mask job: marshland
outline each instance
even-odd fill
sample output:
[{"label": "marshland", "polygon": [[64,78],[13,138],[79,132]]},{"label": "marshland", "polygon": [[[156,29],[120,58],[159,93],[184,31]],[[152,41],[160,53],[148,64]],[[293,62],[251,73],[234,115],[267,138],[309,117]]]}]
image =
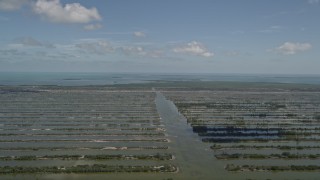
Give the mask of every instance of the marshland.
[{"label": "marshland", "polygon": [[319,119],[320,107],[320,89],[319,85],[271,83],[208,82],[192,81],[175,82],[164,81],[137,84],[97,86],[1,86],[0,91],[1,104],[0,108],[0,140],[1,144],[0,171],[2,178],[59,178],[63,177],[84,179],[90,177],[98,179],[102,177],[123,178],[127,177],[164,179],[168,178],[183,179],[187,177],[209,179],[213,177],[220,178],[260,179],[261,175],[270,179],[279,179],[290,177],[315,179],[319,174],[319,145],[320,123]]}]

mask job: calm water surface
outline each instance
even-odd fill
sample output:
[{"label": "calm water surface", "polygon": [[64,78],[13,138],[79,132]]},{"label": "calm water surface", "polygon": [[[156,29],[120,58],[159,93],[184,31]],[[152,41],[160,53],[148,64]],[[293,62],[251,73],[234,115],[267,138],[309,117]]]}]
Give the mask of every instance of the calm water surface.
[{"label": "calm water surface", "polygon": [[153,81],[157,81],[161,80],[166,81],[224,81],[247,82],[265,82],[288,83],[318,84],[320,84],[320,75],[269,75],[257,74],[259,75],[251,74],[146,74],[112,73],[43,73],[36,72],[38,73],[6,72],[0,72],[0,85],[55,85],[70,86],[93,85],[103,85],[120,84],[143,83]]}]

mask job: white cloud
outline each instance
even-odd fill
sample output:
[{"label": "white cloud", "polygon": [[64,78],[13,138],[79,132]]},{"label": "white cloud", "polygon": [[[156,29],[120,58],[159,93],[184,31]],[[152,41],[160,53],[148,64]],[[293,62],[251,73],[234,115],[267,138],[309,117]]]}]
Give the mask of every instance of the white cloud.
[{"label": "white cloud", "polygon": [[0,0],[0,10],[8,11],[12,11],[20,9],[24,4],[28,2],[28,0]]},{"label": "white cloud", "polygon": [[102,28],[102,25],[100,24],[87,24],[89,25],[85,25],[84,28],[84,29],[88,31],[95,30]]},{"label": "white cloud", "polygon": [[312,48],[312,45],[309,43],[296,43],[290,42],[286,42],[280,46],[276,48],[276,51],[282,53],[280,54],[290,55],[297,54],[295,53],[306,51]]},{"label": "white cloud", "polygon": [[134,55],[145,56],[147,54],[144,49],[143,47],[139,46],[126,46],[118,48],[126,55]]},{"label": "white cloud", "polygon": [[213,57],[214,55],[214,53],[210,52],[202,43],[195,41],[194,41],[187,43],[187,44],[176,47],[173,50],[173,52],[178,53],[184,54],[188,54],[200,56],[205,57]]},{"label": "white cloud", "polygon": [[136,31],[138,32],[134,32],[133,35],[136,37],[146,37],[146,34],[144,32]]},{"label": "white cloud", "polygon": [[259,31],[259,32],[264,33],[269,33],[280,32],[282,28],[283,27],[276,25],[272,26],[271,26],[265,29]]},{"label": "white cloud", "polygon": [[118,50],[123,54],[129,56],[136,56],[152,58],[157,58],[164,57],[164,52],[162,50],[156,49],[147,49],[141,46],[123,46],[118,48]]},{"label": "white cloud", "polygon": [[34,3],[33,10],[34,12],[44,18],[52,22],[61,23],[88,23],[92,21],[99,20],[101,20],[101,17],[98,11],[95,7],[93,7],[89,9],[85,7],[78,3],[65,4],[64,7],[60,2],[60,0],[36,0],[38,1]]},{"label": "white cloud", "polygon": [[320,0],[308,0],[308,3],[311,4],[316,4],[320,2]]},{"label": "white cloud", "polygon": [[83,42],[75,45],[77,48],[87,53],[90,53],[102,55],[114,52],[115,50],[115,49],[109,42],[102,40],[96,40],[98,41],[93,41]]},{"label": "white cloud", "polygon": [[13,41],[14,44],[10,44],[13,46],[20,47],[18,46],[34,47],[42,47],[51,48],[55,48],[55,46],[53,44],[41,42],[31,37],[20,37],[22,38],[18,38]]},{"label": "white cloud", "polygon": [[[125,44],[114,42],[107,41],[103,39],[81,39],[80,41],[73,46],[76,50],[78,53],[80,49],[80,51],[96,55],[104,55],[108,54],[123,55],[127,56],[140,57],[157,58],[164,57],[164,51],[151,47],[140,45],[129,44]],[[73,50],[73,48],[71,47],[66,47],[69,49]]]},{"label": "white cloud", "polygon": [[135,56],[151,58],[158,58],[165,57],[165,53],[164,51],[160,49],[140,46],[133,45],[131,46],[121,46],[116,49],[120,51],[120,53],[129,56]]},{"label": "white cloud", "polygon": [[148,54],[148,57],[157,58],[164,57],[165,56],[165,52],[162,50],[157,49],[153,50],[149,52],[148,52],[147,56]]}]

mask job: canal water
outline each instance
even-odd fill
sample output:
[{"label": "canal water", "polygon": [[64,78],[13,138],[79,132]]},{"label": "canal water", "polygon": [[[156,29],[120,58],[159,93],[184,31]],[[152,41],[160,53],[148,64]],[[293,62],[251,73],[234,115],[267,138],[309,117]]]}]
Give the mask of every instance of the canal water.
[{"label": "canal water", "polygon": [[[175,163],[179,168],[179,172],[171,176],[174,179],[192,179],[211,180],[218,179],[216,180],[251,179],[277,179],[281,180],[290,179],[300,179],[317,180],[320,176],[320,172],[247,172],[229,172],[224,169],[225,165],[230,163],[239,164],[247,164],[243,160],[229,161],[218,160],[214,158],[214,152],[210,148],[211,143],[203,143],[197,135],[198,134],[192,132],[192,128],[187,122],[186,118],[178,112],[177,108],[172,101],[166,99],[166,98],[161,92],[157,92],[156,103],[158,112],[166,128],[168,136],[171,141],[170,147],[172,152],[171,153],[175,155]],[[254,160],[247,163],[250,164],[254,164]]]},{"label": "canal water", "polygon": [[132,179],[136,180],[141,179],[164,180],[215,180],[231,180],[235,179],[239,180],[254,179],[264,180],[268,179],[277,180],[296,179],[318,180],[320,176],[320,172],[229,172],[224,169],[224,166],[229,163],[238,164],[253,164],[254,161],[247,162],[242,160],[230,161],[216,160],[214,157],[214,152],[209,148],[211,144],[209,143],[203,143],[197,135],[198,134],[193,133],[191,128],[184,116],[181,115],[172,101],[168,100],[161,92],[156,92],[156,96],[155,103],[162,122],[166,129],[166,133],[171,142],[168,143],[169,148],[168,153],[171,153],[176,157],[171,163],[179,167],[179,171],[175,173],[135,173],[87,174],[39,174],[35,175],[31,174],[19,175],[13,175],[1,176],[1,179],[60,179],[78,179],[89,180],[110,179],[114,180],[127,179]]}]

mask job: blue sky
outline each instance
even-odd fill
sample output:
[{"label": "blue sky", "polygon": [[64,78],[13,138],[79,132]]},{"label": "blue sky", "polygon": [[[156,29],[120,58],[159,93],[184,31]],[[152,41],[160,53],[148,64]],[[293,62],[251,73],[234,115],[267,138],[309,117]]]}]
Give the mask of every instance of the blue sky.
[{"label": "blue sky", "polygon": [[319,74],[320,64],[320,0],[197,0],[59,0],[0,0],[0,71],[97,72],[146,72],[169,73],[246,73],[291,74]]}]

